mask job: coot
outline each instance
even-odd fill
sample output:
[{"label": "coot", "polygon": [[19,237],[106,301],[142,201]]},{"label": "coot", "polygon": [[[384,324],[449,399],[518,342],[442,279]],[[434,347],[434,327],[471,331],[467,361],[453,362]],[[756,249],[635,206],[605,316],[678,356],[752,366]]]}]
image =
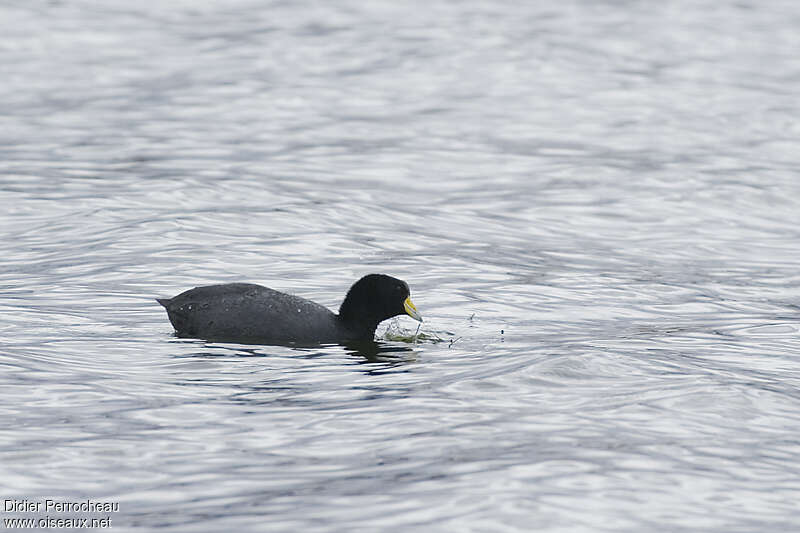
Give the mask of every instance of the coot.
[{"label": "coot", "polygon": [[376,328],[381,321],[405,313],[422,323],[422,318],[411,301],[409,288],[406,282],[384,274],[369,274],[353,284],[336,314],[314,302],[255,284],[237,283],[198,287],[184,292],[172,298],[156,299],[167,311],[170,320],[179,336],[218,340],[250,342],[309,343],[373,340]]}]

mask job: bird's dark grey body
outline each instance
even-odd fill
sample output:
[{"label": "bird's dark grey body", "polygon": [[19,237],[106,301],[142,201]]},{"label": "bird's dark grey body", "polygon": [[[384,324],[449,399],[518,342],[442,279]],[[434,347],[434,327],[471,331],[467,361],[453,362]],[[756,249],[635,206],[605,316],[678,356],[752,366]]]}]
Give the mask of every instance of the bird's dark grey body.
[{"label": "bird's dark grey body", "polygon": [[340,338],[337,315],[326,308],[311,301],[255,284],[235,283],[200,287],[186,291],[171,299],[158,300],[167,309],[170,320],[180,335],[213,338],[271,339],[277,341],[292,341],[299,340],[323,342],[334,342]]},{"label": "bird's dark grey body", "polygon": [[390,276],[371,274],[356,282],[348,293],[338,315],[312,301],[255,284],[237,283],[199,287],[184,292],[173,298],[157,300],[167,311],[170,320],[179,336],[217,340],[283,342],[309,342],[322,343],[373,339],[378,323],[386,318],[407,312],[421,321],[409,298],[408,303],[413,311],[403,307],[410,292],[406,283]]}]

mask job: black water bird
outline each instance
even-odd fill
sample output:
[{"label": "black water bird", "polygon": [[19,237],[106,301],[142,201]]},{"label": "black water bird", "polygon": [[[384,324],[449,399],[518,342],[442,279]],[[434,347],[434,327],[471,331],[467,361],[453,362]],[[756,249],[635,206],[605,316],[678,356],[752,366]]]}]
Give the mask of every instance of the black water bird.
[{"label": "black water bird", "polygon": [[179,336],[228,341],[274,343],[319,343],[373,340],[376,328],[381,321],[405,313],[422,323],[422,318],[410,298],[410,290],[406,282],[383,274],[369,274],[352,285],[336,314],[315,302],[255,284],[237,283],[198,287],[184,292],[172,298],[156,299],[166,309],[169,318]]}]

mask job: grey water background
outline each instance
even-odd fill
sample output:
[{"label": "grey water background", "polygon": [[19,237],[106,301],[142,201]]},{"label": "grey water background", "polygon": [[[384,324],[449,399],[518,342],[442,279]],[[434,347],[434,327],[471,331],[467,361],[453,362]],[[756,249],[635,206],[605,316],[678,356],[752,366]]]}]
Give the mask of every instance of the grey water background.
[{"label": "grey water background", "polygon": [[[793,1],[558,2],[467,2],[33,1],[0,3],[0,497],[120,502],[111,528],[191,531],[796,531],[800,528],[800,33],[800,7]],[[392,274],[409,282],[427,334],[445,342],[396,340],[415,331],[415,322],[403,317],[380,327],[378,352],[367,356],[340,345],[303,348],[217,344],[177,338],[155,298],[213,282],[253,281],[337,307],[351,282],[370,271]]]}]

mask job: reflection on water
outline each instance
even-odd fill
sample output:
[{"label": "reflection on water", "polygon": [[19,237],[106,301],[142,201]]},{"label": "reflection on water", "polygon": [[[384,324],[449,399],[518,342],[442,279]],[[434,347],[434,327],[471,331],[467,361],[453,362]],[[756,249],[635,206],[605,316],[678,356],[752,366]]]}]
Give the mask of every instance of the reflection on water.
[{"label": "reflection on water", "polygon": [[293,343],[265,345],[256,343],[232,345],[219,341],[215,341],[211,344],[201,340],[196,340],[192,343],[203,346],[204,350],[197,352],[179,352],[174,356],[180,358],[211,358],[228,357],[234,355],[238,357],[269,357],[274,354],[269,350],[274,347],[280,347],[290,350],[292,354],[298,357],[310,359],[329,356],[331,350],[335,350],[339,347],[343,348],[346,354],[364,359],[366,363],[379,363],[391,366],[414,362],[414,348],[398,342],[393,343],[370,341],[353,341],[342,344]]},{"label": "reflection on water", "polygon": [[[366,3],[295,4],[161,3],[145,0],[126,7],[69,2],[4,4],[0,50],[5,68],[0,93],[0,344],[0,484],[7,498],[53,497],[120,501],[115,527],[175,530],[351,530],[788,531],[796,528],[800,455],[800,376],[797,370],[800,288],[800,183],[797,178],[798,13],[794,3],[687,2],[656,4]],[[426,321],[419,333],[409,317],[380,328],[375,342],[341,345],[265,346],[177,339],[154,298],[190,286],[239,281],[262,283],[336,308],[353,280],[374,271],[406,279]]]},{"label": "reflection on water", "polygon": [[414,362],[415,360],[413,348],[397,343],[391,344],[380,342],[358,342],[345,344],[348,354],[355,356],[363,357],[368,363],[379,364],[382,366],[392,367]]}]

